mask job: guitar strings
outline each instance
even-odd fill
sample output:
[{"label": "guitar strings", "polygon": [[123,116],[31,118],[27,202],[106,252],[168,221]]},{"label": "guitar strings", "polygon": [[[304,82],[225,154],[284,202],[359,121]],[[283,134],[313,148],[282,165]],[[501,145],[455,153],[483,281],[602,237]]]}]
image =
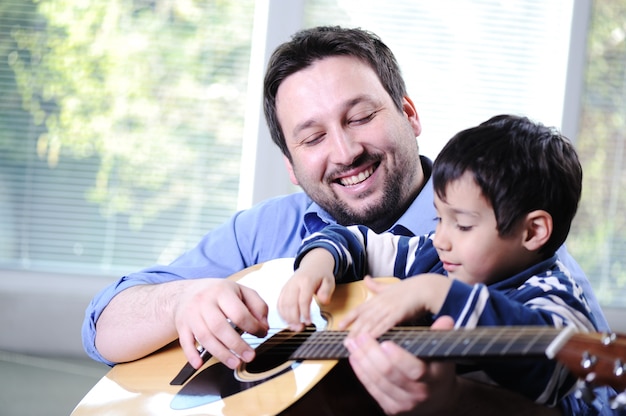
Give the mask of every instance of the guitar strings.
[{"label": "guitar strings", "polygon": [[[257,345],[263,344],[282,343],[299,343],[310,338],[314,334],[318,334],[311,342],[323,343],[335,339],[343,339],[348,336],[349,331],[328,330],[318,331],[308,331],[294,332],[281,328],[270,328],[268,337],[263,338],[259,338]],[[476,336],[480,338],[479,330],[449,330],[435,331],[428,328],[418,329],[414,327],[395,327],[378,338],[385,338],[396,335],[404,334],[407,336],[413,336],[420,337],[424,335],[432,335],[442,337],[449,333],[462,334],[468,336]],[[500,339],[507,340],[522,340],[535,337],[539,334],[546,333],[551,336],[557,335],[562,330],[553,328],[546,330],[547,327],[536,327],[542,329],[531,329],[509,328],[492,331],[493,327],[488,327],[491,335],[498,335]],[[277,339],[273,338],[282,333],[283,335]]]},{"label": "guitar strings", "polygon": [[[468,330],[433,331],[426,327],[395,327],[386,333],[379,337],[379,341],[391,340],[403,345],[420,345],[431,348],[438,347],[449,347],[459,344],[467,345],[471,344],[472,348],[482,350],[491,346],[511,348],[513,344],[526,345],[530,344],[545,345],[549,344],[563,330],[551,327],[484,327]],[[332,330],[295,332],[279,328],[271,328],[269,338],[256,340],[250,338],[249,345],[256,348],[270,348],[266,351],[262,351],[263,354],[277,354],[284,355],[295,350],[303,345],[314,350],[322,348],[333,349],[335,354],[344,355],[343,343],[350,331],[340,331]]]}]

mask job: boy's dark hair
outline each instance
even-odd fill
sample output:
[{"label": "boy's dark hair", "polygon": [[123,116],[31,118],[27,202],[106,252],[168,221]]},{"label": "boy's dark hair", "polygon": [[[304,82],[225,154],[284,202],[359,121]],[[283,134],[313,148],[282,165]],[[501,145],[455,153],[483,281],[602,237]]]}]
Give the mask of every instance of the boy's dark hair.
[{"label": "boy's dark hair", "polygon": [[433,165],[433,180],[435,192],[445,201],[446,186],[467,172],[471,172],[482,193],[494,210],[499,235],[504,236],[513,231],[515,226],[525,215],[534,210],[546,210],[553,218],[553,231],[551,237],[540,251],[546,258],[550,256],[565,242],[580,199],[582,187],[582,168],[572,143],[555,129],[531,121],[525,117],[498,115],[475,127],[459,132],[443,148]]},{"label": "boy's dark hair", "polygon": [[290,41],[284,43],[277,48],[270,58],[264,81],[264,110],[266,119],[272,139],[278,146],[284,155],[291,159],[277,115],[276,106],[276,94],[281,83],[289,76],[308,67],[318,60],[334,56],[351,56],[359,59],[371,67],[377,74],[384,88],[390,95],[397,108],[402,112],[402,100],[406,93],[406,87],[397,62],[392,52],[375,34],[358,28],[350,29],[333,26],[321,26],[297,32]]}]

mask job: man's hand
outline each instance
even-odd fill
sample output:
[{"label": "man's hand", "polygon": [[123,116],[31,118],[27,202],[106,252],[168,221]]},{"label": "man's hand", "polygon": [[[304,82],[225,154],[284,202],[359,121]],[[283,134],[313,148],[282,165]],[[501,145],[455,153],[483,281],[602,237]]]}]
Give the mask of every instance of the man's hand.
[{"label": "man's hand", "polygon": [[267,320],[268,307],[259,295],[253,290],[228,279],[214,278],[179,280],[156,285],[140,285],[129,288],[116,295],[102,313],[97,322],[96,346],[103,357],[113,362],[125,362],[144,357],[178,338],[187,359],[197,369],[203,364],[196,347],[198,342],[211,354],[231,368],[236,368],[242,360],[249,361],[254,357],[254,351],[241,337],[230,323],[237,326],[241,330],[257,336],[265,336],[269,328]]},{"label": "man's hand", "polygon": [[261,337],[265,336],[269,328],[267,319],[268,307],[254,290],[226,279],[201,279],[180,294],[173,310],[174,323],[179,336],[181,346],[189,362],[197,369],[203,364],[196,347],[196,341],[216,358],[232,369],[237,368],[242,361],[249,362],[255,357],[254,349],[247,344],[233,326],[237,327],[242,331]]},{"label": "man's hand", "polygon": [[[438,415],[450,413],[450,408],[456,401],[457,393],[457,380],[454,363],[434,362],[429,363],[418,359],[391,341],[386,341],[380,344],[371,336],[363,332],[355,337],[346,338],[346,346],[350,353],[349,361],[356,375],[367,390],[387,414],[397,414],[412,410],[419,411],[420,415]],[[454,325],[452,320],[448,317],[442,317],[433,325],[433,329],[451,329]]]}]

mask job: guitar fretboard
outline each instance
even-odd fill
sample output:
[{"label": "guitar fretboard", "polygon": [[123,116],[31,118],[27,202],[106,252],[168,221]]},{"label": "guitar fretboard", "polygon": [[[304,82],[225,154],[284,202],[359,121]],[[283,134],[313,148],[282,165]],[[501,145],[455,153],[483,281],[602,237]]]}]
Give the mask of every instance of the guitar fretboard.
[{"label": "guitar fretboard", "polygon": [[[551,327],[515,327],[481,327],[470,330],[463,329],[446,331],[439,331],[415,328],[394,328],[379,338],[379,341],[391,340],[416,356],[422,358],[445,359],[510,357],[514,356],[525,357],[546,357],[546,352],[550,346],[564,330]],[[348,357],[348,351],[342,344],[348,332],[338,331],[322,331],[311,333],[295,351],[291,354],[290,359],[339,359]]]}]

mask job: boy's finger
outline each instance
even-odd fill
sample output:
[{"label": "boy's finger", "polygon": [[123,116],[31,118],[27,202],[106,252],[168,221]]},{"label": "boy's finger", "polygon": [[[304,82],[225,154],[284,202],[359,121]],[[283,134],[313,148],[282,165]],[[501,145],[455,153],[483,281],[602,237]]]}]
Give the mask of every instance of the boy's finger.
[{"label": "boy's finger", "polygon": [[310,307],[313,295],[306,292],[301,292],[299,297],[298,306],[299,311],[298,312],[298,320],[306,324],[310,324],[311,319],[310,316]]},{"label": "boy's finger", "polygon": [[334,293],[335,285],[334,279],[330,280],[324,279],[321,285],[316,294],[319,303],[326,305],[331,301],[332,295]]},{"label": "boy's finger", "polygon": [[347,329],[355,320],[358,316],[358,315],[355,309],[354,309],[346,313],[346,314],[342,320],[338,322],[338,330],[342,331]]},{"label": "boy's finger", "polygon": [[364,282],[366,286],[372,293],[376,294],[381,292],[385,287],[385,285],[376,281],[375,279],[368,275],[364,277]]}]

